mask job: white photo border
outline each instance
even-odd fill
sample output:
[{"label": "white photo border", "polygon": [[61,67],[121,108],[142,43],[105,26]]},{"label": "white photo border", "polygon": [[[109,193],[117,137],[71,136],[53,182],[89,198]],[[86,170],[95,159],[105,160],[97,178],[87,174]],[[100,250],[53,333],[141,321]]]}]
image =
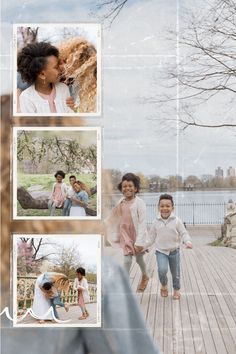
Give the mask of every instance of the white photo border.
[{"label": "white photo border", "polygon": [[[21,327],[27,328],[31,327],[44,328],[48,327],[53,328],[58,327],[62,328],[69,327],[79,328],[84,327],[95,327],[102,328],[102,297],[101,276],[102,268],[101,261],[103,245],[103,236],[100,234],[31,234],[18,234],[14,233],[12,236],[12,241],[13,245],[12,252],[12,287],[13,291],[12,296],[13,320],[13,327]],[[97,322],[93,324],[85,324],[81,322],[77,324],[65,323],[64,324],[54,323],[53,324],[47,323],[42,326],[41,324],[24,324],[18,323],[17,316],[17,240],[22,237],[33,238],[74,238],[77,240],[82,237],[85,238],[92,237],[97,237],[97,257],[96,261],[97,279],[97,312],[96,314],[97,318]]]},{"label": "white photo border", "polygon": [[[19,23],[13,24],[13,76],[12,74],[13,80],[13,117],[33,117],[37,116],[42,117],[95,117],[101,116],[101,36],[102,28],[100,23],[92,23],[88,22],[89,23],[28,23]],[[82,112],[74,113],[23,113],[17,112],[17,28],[22,27],[46,27],[50,26],[57,27],[80,27],[88,27],[88,31],[92,27],[97,27],[97,74],[97,97],[96,101],[97,105],[97,111],[89,113]]]},{"label": "white photo border", "polygon": [[[23,127],[13,127],[12,130],[12,167],[12,198],[13,202],[12,204],[13,220],[68,220],[66,221],[75,220],[87,220],[85,221],[94,220],[101,220],[101,127],[64,127],[32,127],[27,126]],[[97,216],[80,216],[76,217],[66,216],[17,216],[17,186],[18,182],[17,169],[17,136],[18,132],[23,130],[28,131],[74,131],[72,132],[78,131],[82,132],[91,131],[96,131],[96,135],[97,137],[96,141],[97,151]]]}]

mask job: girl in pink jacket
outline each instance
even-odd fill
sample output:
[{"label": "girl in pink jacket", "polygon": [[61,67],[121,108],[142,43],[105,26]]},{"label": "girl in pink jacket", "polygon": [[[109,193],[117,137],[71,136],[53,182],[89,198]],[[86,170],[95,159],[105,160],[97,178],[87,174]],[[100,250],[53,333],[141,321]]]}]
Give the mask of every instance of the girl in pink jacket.
[{"label": "girl in pink jacket", "polygon": [[137,290],[138,291],[144,291],[147,285],[149,279],[147,275],[146,266],[143,256],[145,255],[143,251],[138,251],[140,247],[145,245],[147,235],[146,222],[146,206],[143,200],[136,196],[140,188],[140,178],[132,173],[127,173],[122,177],[122,181],[118,184],[118,189],[122,192],[123,196],[116,206],[113,210],[111,215],[106,222],[107,226],[108,238],[112,244],[117,242],[123,250],[124,258],[124,266],[128,274],[129,274],[134,256],[142,272],[142,278]]}]

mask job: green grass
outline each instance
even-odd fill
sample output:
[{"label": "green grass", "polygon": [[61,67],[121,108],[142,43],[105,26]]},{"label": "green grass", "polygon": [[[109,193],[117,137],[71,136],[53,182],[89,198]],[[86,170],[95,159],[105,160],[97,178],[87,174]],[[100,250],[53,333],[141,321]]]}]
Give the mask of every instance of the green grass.
[{"label": "green grass", "polygon": [[[52,189],[53,183],[56,181],[54,176],[50,174],[26,174],[18,173],[18,184],[27,189],[35,185],[42,185],[44,190],[47,191],[51,191]],[[78,181],[79,180],[80,180],[86,184],[90,188],[95,186],[96,182],[96,180],[94,180],[94,174],[82,174],[80,175],[76,175]],[[64,182],[69,185],[69,175],[70,177],[69,173],[63,181]]]},{"label": "green grass", "polygon": [[224,246],[226,245],[222,244],[222,240],[218,239],[214,241],[208,244],[208,245],[218,247],[226,247]]},{"label": "green grass", "polygon": [[[52,174],[26,174],[18,173],[18,184],[25,188],[26,190],[30,187],[37,185],[42,185],[42,192],[51,192],[55,178]],[[23,209],[18,202],[17,205],[17,215],[20,216],[50,216],[49,209]],[[91,174],[76,174],[77,179],[83,182],[90,188],[95,187],[96,183],[95,175]],[[91,195],[88,207],[96,211],[97,205],[97,196],[96,194],[92,196]],[[69,178],[70,174],[69,173],[63,181],[69,186]],[[55,214],[55,216],[62,216],[62,210],[58,209]]]}]

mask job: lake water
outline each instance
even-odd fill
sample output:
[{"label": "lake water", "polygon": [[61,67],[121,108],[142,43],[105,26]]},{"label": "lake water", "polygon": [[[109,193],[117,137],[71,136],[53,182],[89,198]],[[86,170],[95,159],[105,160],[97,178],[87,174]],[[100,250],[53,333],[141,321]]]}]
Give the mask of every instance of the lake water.
[{"label": "lake water", "polygon": [[[191,202],[200,203],[227,203],[229,199],[233,199],[235,203],[236,201],[236,190],[219,190],[215,191],[182,191],[174,192],[170,193],[173,197],[175,204],[182,203],[193,203]],[[141,194],[140,192],[140,197],[144,199],[146,203],[157,203],[160,195],[164,193],[147,193]]]},{"label": "lake water", "polygon": [[[231,199],[236,203],[236,190],[217,190],[213,191],[180,191],[170,193],[173,197],[175,205],[175,213],[187,224],[201,225],[202,224],[222,224],[224,220],[224,217],[228,200]],[[159,197],[163,193],[140,193],[139,196],[146,202],[147,208],[147,214],[148,224],[150,224],[155,217],[156,213],[156,207]],[[113,200],[112,204],[121,197],[121,194],[114,195],[110,196]]]}]

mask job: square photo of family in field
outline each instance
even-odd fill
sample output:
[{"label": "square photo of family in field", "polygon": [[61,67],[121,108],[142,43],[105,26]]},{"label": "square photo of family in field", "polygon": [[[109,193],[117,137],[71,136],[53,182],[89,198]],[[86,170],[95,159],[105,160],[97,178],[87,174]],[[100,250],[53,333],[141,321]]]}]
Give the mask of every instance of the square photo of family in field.
[{"label": "square photo of family in field", "polygon": [[101,192],[101,185],[100,170],[101,172],[100,128],[64,128],[23,127],[19,128],[13,127],[13,219],[46,219],[50,218],[55,219],[98,219],[102,216],[100,214]]},{"label": "square photo of family in field", "polygon": [[35,326],[65,326],[76,327],[74,326],[99,327],[101,323],[101,235],[30,235],[13,235],[13,300],[14,326],[26,326],[30,327]]},{"label": "square photo of family in field", "polygon": [[38,115],[42,116],[61,115],[86,115],[91,116],[100,114],[100,47],[101,29],[99,24],[93,24],[54,24],[14,25],[14,63],[13,78],[14,82],[13,93],[13,111],[16,116],[27,116]]}]

